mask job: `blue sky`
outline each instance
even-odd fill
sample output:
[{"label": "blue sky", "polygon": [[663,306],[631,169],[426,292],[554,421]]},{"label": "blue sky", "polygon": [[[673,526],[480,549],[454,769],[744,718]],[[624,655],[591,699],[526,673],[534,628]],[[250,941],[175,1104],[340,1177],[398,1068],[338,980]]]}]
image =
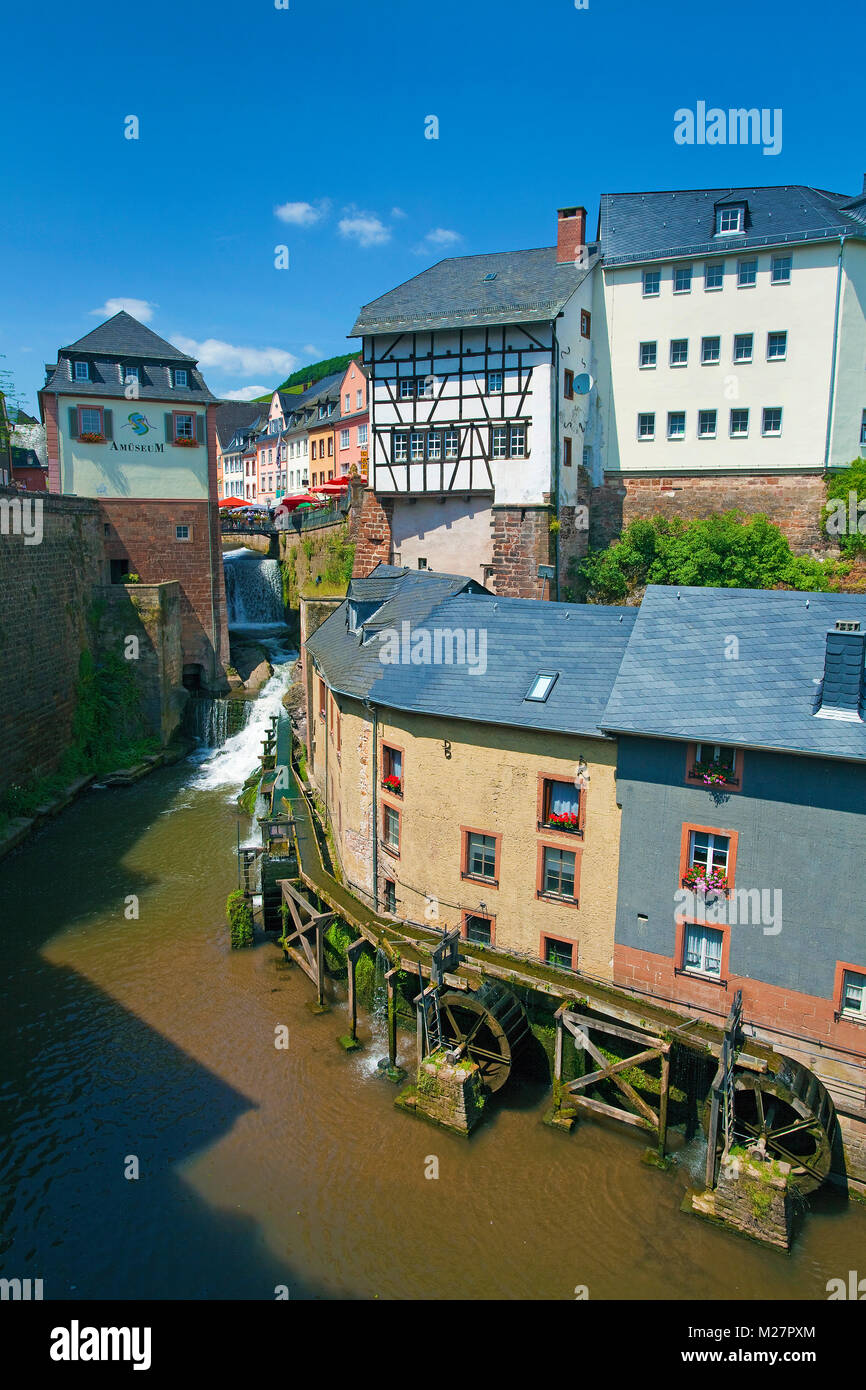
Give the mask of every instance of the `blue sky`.
[{"label": "blue sky", "polygon": [[[0,367],[11,372],[23,406],[34,411],[44,363],[107,316],[96,312],[113,301],[139,301],[152,329],[200,357],[207,383],[220,395],[276,385],[294,365],[352,348],[346,337],[359,306],[444,256],[553,244],[557,206],[583,202],[594,234],[601,191],[799,182],[858,193],[866,167],[861,88],[852,57],[862,51],[865,23],[860,6],[829,0],[820,5],[732,0],[724,7],[595,0],[579,11],[572,0],[290,0],[286,11],[269,0],[62,4],[52,0],[6,17],[3,108],[19,118],[6,126],[3,216],[0,220]],[[680,146],[673,141],[674,110],[708,104],[783,109],[782,152],[766,157],[758,146]],[[290,269],[274,269],[274,247],[288,245]],[[140,139],[124,139],[126,116],[139,117]],[[423,138],[428,115],[439,117],[439,140]]]}]

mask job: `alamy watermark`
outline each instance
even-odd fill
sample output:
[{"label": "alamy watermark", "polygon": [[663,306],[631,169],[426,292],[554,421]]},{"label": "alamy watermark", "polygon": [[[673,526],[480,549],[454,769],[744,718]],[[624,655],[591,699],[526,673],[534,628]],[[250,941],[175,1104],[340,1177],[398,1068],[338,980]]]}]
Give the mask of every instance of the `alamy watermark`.
[{"label": "alamy watermark", "polygon": [[830,498],[826,504],[827,513],[824,523],[827,533],[833,535],[866,535],[866,499],[859,500],[857,490],[850,489],[847,498]]},{"label": "alamy watermark", "polygon": [[701,921],[711,925],[746,925],[761,926],[764,935],[775,936],[782,931],[782,892],[779,888],[715,890],[711,888],[706,893],[683,887],[674,893],[675,912],[689,921]]},{"label": "alamy watermark", "polygon": [[699,100],[694,108],[678,108],[674,114],[674,142],[680,145],[761,145],[763,155],[778,155],[782,149],[782,108],[732,108],[727,110],[713,107],[707,108],[706,102]]},{"label": "alamy watermark", "polygon": [[395,628],[385,628],[379,635],[380,646],[379,659],[383,665],[441,665],[466,667],[469,675],[483,675],[487,668],[487,629],[432,627],[413,627],[408,620],[403,620],[399,631]]},{"label": "alamy watermark", "polygon": [[43,538],[43,502],[41,498],[27,497],[1,497],[0,502],[0,535],[19,535],[23,537],[25,545],[40,545]]}]

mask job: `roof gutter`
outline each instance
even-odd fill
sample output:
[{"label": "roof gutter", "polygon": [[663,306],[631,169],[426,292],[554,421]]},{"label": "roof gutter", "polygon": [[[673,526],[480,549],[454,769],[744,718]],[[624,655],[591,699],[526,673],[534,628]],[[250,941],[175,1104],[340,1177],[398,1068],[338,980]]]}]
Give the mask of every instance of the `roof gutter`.
[{"label": "roof gutter", "polygon": [[831,444],[833,411],[834,407],[837,369],[842,273],[844,245],[846,237],[843,233],[840,237],[839,254],[837,264],[837,274],[832,355],[828,401],[827,421],[825,441],[824,464],[825,472],[829,467],[829,460]]}]

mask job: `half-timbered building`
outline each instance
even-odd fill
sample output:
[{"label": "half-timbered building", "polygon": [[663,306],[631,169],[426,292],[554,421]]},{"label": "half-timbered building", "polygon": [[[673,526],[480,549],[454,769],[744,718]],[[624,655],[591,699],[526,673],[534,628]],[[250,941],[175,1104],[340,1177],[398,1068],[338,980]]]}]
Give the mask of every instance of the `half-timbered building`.
[{"label": "half-timbered building", "polygon": [[[559,211],[557,246],[446,259],[362,308],[351,334],[363,338],[363,362],[369,373],[370,419],[368,541],[359,546],[359,571],[366,572],[372,560],[472,575],[500,593],[526,597],[553,596],[571,555],[582,551],[586,533],[578,476],[582,461],[591,377],[591,272],[595,248],[585,248],[585,209],[570,208]],[[538,566],[554,565],[558,577],[549,590]]]}]

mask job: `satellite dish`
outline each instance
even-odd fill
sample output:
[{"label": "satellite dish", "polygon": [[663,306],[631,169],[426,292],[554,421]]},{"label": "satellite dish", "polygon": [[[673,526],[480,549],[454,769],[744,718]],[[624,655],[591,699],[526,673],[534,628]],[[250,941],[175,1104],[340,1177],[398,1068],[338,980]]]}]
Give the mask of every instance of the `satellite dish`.
[{"label": "satellite dish", "polygon": [[581,373],[575,377],[573,385],[575,393],[579,395],[588,395],[594,385],[594,381],[589,373]]}]

